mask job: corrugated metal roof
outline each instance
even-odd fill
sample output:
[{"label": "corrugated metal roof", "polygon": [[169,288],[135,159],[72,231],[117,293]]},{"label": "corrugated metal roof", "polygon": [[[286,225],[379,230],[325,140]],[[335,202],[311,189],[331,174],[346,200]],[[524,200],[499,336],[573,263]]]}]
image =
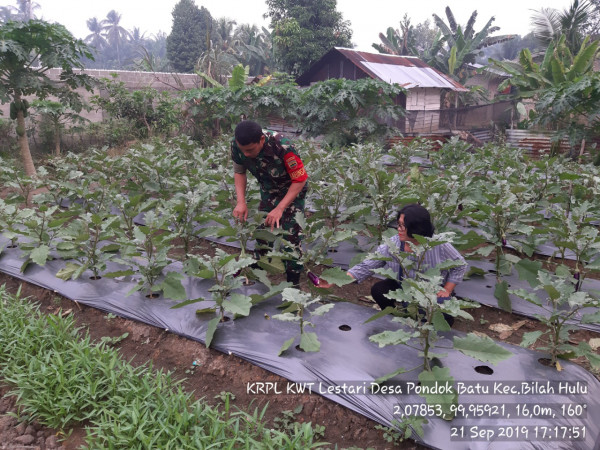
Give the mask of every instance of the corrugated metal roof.
[{"label": "corrugated metal roof", "polygon": [[429,88],[443,88],[456,90],[456,86],[431,68],[411,67],[387,64],[381,64],[363,61],[361,64],[376,75],[380,79],[389,83],[395,83],[400,84],[409,89],[414,87]]},{"label": "corrugated metal roof", "polygon": [[365,52],[349,49],[336,47],[334,48],[371,76],[387,82],[400,84],[407,88],[416,87],[420,87],[424,88],[428,87],[443,88],[461,92],[465,92],[469,90],[453,79],[431,67],[417,57],[390,55]]}]

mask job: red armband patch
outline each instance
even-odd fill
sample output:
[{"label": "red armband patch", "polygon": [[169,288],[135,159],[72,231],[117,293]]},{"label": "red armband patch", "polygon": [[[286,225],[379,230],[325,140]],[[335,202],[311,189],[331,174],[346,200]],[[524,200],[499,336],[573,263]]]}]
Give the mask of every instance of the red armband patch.
[{"label": "red armband patch", "polygon": [[301,182],[305,181],[308,177],[301,160],[298,156],[291,152],[284,155],[284,162],[286,169],[292,180],[292,182]]}]

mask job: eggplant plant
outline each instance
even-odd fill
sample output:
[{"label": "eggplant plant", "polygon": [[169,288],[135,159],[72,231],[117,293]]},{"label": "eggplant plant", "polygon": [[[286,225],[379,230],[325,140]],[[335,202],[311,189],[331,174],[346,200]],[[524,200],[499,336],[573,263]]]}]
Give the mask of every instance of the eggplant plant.
[{"label": "eggplant plant", "polygon": [[464,163],[472,158],[471,144],[465,141],[460,140],[458,136],[453,136],[450,140],[446,142],[436,151],[432,151],[428,154],[433,168],[439,171],[448,170]]},{"label": "eggplant plant", "polygon": [[383,234],[387,229],[390,221],[395,218],[396,209],[399,204],[413,203],[416,199],[410,196],[410,192],[407,181],[407,176],[391,172],[387,168],[376,165],[370,167],[356,168],[362,173],[363,182],[354,184],[353,189],[364,195],[363,208],[357,214],[357,223],[365,228],[372,237],[371,242],[373,246],[382,241]]},{"label": "eggplant plant", "polygon": [[[597,210],[591,202],[585,201],[579,205],[572,208],[570,214],[559,205],[555,206],[552,217],[548,220],[548,224],[544,231],[549,235],[557,249],[551,257],[553,260],[558,254],[563,261],[569,251],[574,258],[574,267],[572,275],[576,281],[575,286],[575,291],[579,291],[588,270],[600,270],[600,260],[597,256],[600,250],[600,234],[597,227],[590,222],[597,217]],[[570,268],[562,264],[560,268],[561,272],[572,273]]]},{"label": "eggplant plant", "polygon": [[59,235],[61,241],[55,246],[60,258],[72,260],[77,262],[68,261],[65,266],[56,275],[59,279],[68,280],[74,280],[81,276],[85,270],[89,270],[94,274],[90,278],[94,280],[99,279],[107,267],[107,262],[115,258],[115,253],[121,247],[115,242],[110,243],[106,241],[114,238],[116,231],[119,227],[119,217],[106,213],[102,214],[86,213],[81,215],[62,229]]},{"label": "eggplant plant", "polygon": [[[254,263],[254,259],[250,257],[238,257],[234,254],[230,255],[220,249],[216,249],[215,257],[211,257],[207,255],[190,255],[184,266],[185,271],[189,276],[215,280],[215,284],[209,289],[214,305],[197,311],[199,315],[210,313],[217,315],[208,322],[205,340],[206,347],[210,347],[219,322],[225,322],[226,312],[239,316],[248,316],[253,302],[252,297],[236,291],[242,287],[243,283],[242,279],[236,276],[238,272]],[[178,308],[186,305],[209,300],[202,298],[188,300],[173,307]]]},{"label": "eggplant plant", "polygon": [[[412,246],[412,253],[393,251],[391,256],[399,261],[405,274],[414,272],[414,278],[404,278],[401,289],[390,292],[387,296],[399,303],[406,312],[400,312],[395,308],[389,307],[369,318],[369,322],[389,314],[395,315],[391,320],[399,326],[394,330],[387,330],[369,337],[370,341],[377,343],[381,347],[392,345],[405,345],[418,351],[422,358],[422,363],[412,368],[401,368],[375,380],[376,383],[383,383],[403,373],[419,370],[419,381],[423,384],[453,382],[449,369],[441,366],[441,361],[448,355],[437,351],[452,348],[481,361],[495,364],[511,356],[510,352],[496,344],[489,337],[480,337],[472,333],[463,338],[454,336],[451,347],[437,344],[441,337],[438,333],[451,330],[445,316],[462,317],[468,320],[473,320],[472,316],[462,309],[480,306],[473,303],[457,299],[453,297],[440,303],[437,296],[442,280],[440,270],[456,266],[458,262],[448,261],[426,271],[423,265],[425,252],[434,247],[448,241],[449,235],[439,235],[432,238],[417,236],[418,245]],[[458,395],[453,391],[442,395],[443,399],[432,395],[423,395],[429,404],[442,404],[440,411],[442,418],[449,420],[453,418],[452,405],[457,405]],[[376,272],[389,278],[396,279],[396,274],[387,269],[377,269]]]},{"label": "eggplant plant", "polygon": [[46,204],[40,204],[34,209],[27,209],[20,213],[23,220],[22,224],[23,226],[16,229],[22,235],[24,239],[19,242],[19,247],[22,251],[25,260],[21,267],[23,273],[31,262],[43,266],[50,257],[50,251],[54,244],[55,239],[59,233],[63,225],[73,217],[75,213],[71,211],[59,211],[59,205],[49,206]]},{"label": "eggplant plant", "polygon": [[175,271],[163,272],[172,262],[168,257],[172,239],[177,236],[173,233],[168,231],[168,222],[166,217],[157,215],[155,211],[151,210],[146,212],[145,225],[134,226],[132,239],[120,229],[118,233],[118,237],[116,241],[120,247],[120,257],[114,260],[131,268],[128,269],[104,274],[105,277],[114,278],[122,276],[131,276],[137,274],[139,278],[135,286],[129,291],[127,295],[143,290],[148,298],[156,298],[161,291],[166,297],[176,300],[186,299],[187,295],[181,281],[184,275]]},{"label": "eggplant plant", "polygon": [[[354,240],[355,233],[351,230],[344,230],[336,231],[334,228],[327,226],[324,220],[315,218],[314,216],[307,220],[303,214],[298,213],[295,218],[303,231],[303,249],[301,253],[295,256],[307,270],[307,274],[313,285],[319,288],[320,280],[314,273],[314,269],[320,265],[332,265],[333,261],[330,255],[330,251],[338,246],[341,242]],[[320,276],[327,282],[335,284],[340,287],[355,281],[343,271],[338,268],[331,268],[324,271]]]},{"label": "eggplant plant", "polygon": [[600,323],[600,300],[589,293],[576,290],[571,276],[561,276],[552,274],[542,269],[539,262],[536,278],[533,274],[526,279],[534,291],[524,289],[510,290],[509,292],[539,307],[542,311],[534,316],[547,327],[545,331],[532,331],[524,334],[521,346],[528,347],[538,343],[536,349],[548,352],[550,359],[550,364],[560,371],[562,367],[559,360],[585,356],[594,369],[600,369],[600,357],[587,342],[581,342],[577,345],[570,344],[570,332],[578,330],[577,321],[583,324],[590,323]]},{"label": "eggplant plant", "polygon": [[[7,189],[6,200],[11,203],[21,203],[26,207],[30,207],[33,192],[43,186],[39,178],[35,177],[30,177],[24,174],[21,170],[16,168],[0,159],[0,162],[3,166],[0,172],[0,178],[3,188]],[[37,174],[43,177],[47,173],[44,167],[40,167]]]},{"label": "eggplant plant", "polygon": [[134,180],[136,184],[156,197],[167,198],[171,196],[175,191],[174,187],[175,181],[185,173],[185,169],[186,161],[180,158],[176,153],[167,151],[161,143],[155,140],[152,144],[141,144],[141,148],[131,150],[129,156],[134,164],[131,167],[132,172],[130,175]]},{"label": "eggplant plant", "polygon": [[[193,189],[182,192],[177,192],[169,199],[162,202],[159,210],[161,214],[167,217],[170,223],[170,228],[177,236],[181,240],[182,258],[185,260],[192,249],[193,240],[198,236],[198,221],[203,211],[214,206],[216,203],[210,200],[214,192],[212,185],[199,181]],[[189,186],[190,183],[184,183]]]},{"label": "eggplant plant", "polygon": [[115,208],[120,221],[121,231],[127,239],[135,239],[133,234],[136,224],[136,219],[142,214],[156,207],[158,200],[153,198],[149,198],[146,193],[127,195],[122,194],[117,191],[111,191],[110,201],[114,212]]},{"label": "eggplant plant", "polygon": [[413,139],[408,143],[399,142],[394,144],[388,151],[388,155],[390,156],[392,162],[401,173],[406,173],[413,166],[412,157],[420,157],[424,159],[428,159],[432,151],[433,145],[432,141],[418,137]]},{"label": "eggplant plant", "polygon": [[498,300],[498,306],[507,311],[512,311],[510,299],[507,294],[508,284],[502,280],[502,275],[507,275],[511,273],[512,267],[520,258],[504,251],[509,242],[516,250],[530,256],[539,242],[532,233],[534,229],[531,223],[541,218],[534,202],[525,203],[519,202],[517,195],[512,191],[519,190],[519,185],[512,184],[496,175],[488,175],[489,182],[482,183],[481,188],[484,201],[478,201],[473,205],[475,209],[470,213],[470,217],[475,220],[479,227],[480,232],[490,245],[478,248],[470,255],[480,255],[486,257],[495,250],[495,264],[496,286],[494,295]]},{"label": "eggplant plant", "polygon": [[291,347],[298,337],[300,338],[299,344],[299,348],[304,351],[311,352],[316,352],[320,350],[320,343],[317,336],[314,332],[307,331],[308,327],[314,327],[314,324],[307,320],[308,316],[313,317],[324,315],[334,307],[333,303],[321,304],[321,297],[314,297],[310,294],[293,288],[285,288],[282,293],[282,300],[287,307],[283,313],[275,315],[271,318],[283,321],[297,323],[299,327],[299,334],[285,341],[278,354],[280,356],[284,352]]},{"label": "eggplant plant", "polygon": [[17,204],[11,203],[7,203],[0,197],[0,233],[10,241],[9,247],[14,249],[17,245],[18,238],[21,233],[19,233],[19,227],[22,222],[32,211],[28,209],[19,209]]}]

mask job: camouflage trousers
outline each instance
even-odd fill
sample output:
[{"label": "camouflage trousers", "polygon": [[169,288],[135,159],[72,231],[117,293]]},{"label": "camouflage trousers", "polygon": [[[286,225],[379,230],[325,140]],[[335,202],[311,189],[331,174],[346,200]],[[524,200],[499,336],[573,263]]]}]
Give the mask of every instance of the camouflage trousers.
[{"label": "camouflage trousers", "polygon": [[[296,252],[301,255],[301,250],[302,230],[295,218],[297,212],[303,212],[304,209],[293,203],[284,210],[280,222],[280,226],[286,233],[283,238],[293,246],[284,247],[284,251],[291,253]],[[303,265],[295,258],[284,260],[286,272],[288,276],[288,280],[298,278],[303,269]],[[259,207],[260,211],[268,212],[272,211],[279,202],[280,198],[269,198],[265,200],[261,200]],[[268,248],[271,244],[268,242],[257,238],[257,247],[259,247],[255,252],[257,257],[263,256],[269,252]]]}]

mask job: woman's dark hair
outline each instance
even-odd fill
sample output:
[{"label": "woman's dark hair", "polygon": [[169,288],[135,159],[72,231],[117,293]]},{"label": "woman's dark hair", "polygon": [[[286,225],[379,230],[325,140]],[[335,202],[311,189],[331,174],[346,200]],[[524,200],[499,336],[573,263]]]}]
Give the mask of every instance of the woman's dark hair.
[{"label": "woman's dark hair", "polygon": [[404,215],[404,224],[406,228],[407,235],[412,238],[414,234],[426,237],[432,237],[434,233],[434,227],[431,221],[431,217],[427,209],[417,204],[409,204],[399,210],[397,216],[397,221],[399,221],[401,215]]},{"label": "woman's dark hair", "polygon": [[234,136],[235,134],[235,140],[241,145],[246,145],[260,142],[260,139],[263,134],[261,126],[257,123],[253,121],[246,120],[241,122],[236,126]]}]

